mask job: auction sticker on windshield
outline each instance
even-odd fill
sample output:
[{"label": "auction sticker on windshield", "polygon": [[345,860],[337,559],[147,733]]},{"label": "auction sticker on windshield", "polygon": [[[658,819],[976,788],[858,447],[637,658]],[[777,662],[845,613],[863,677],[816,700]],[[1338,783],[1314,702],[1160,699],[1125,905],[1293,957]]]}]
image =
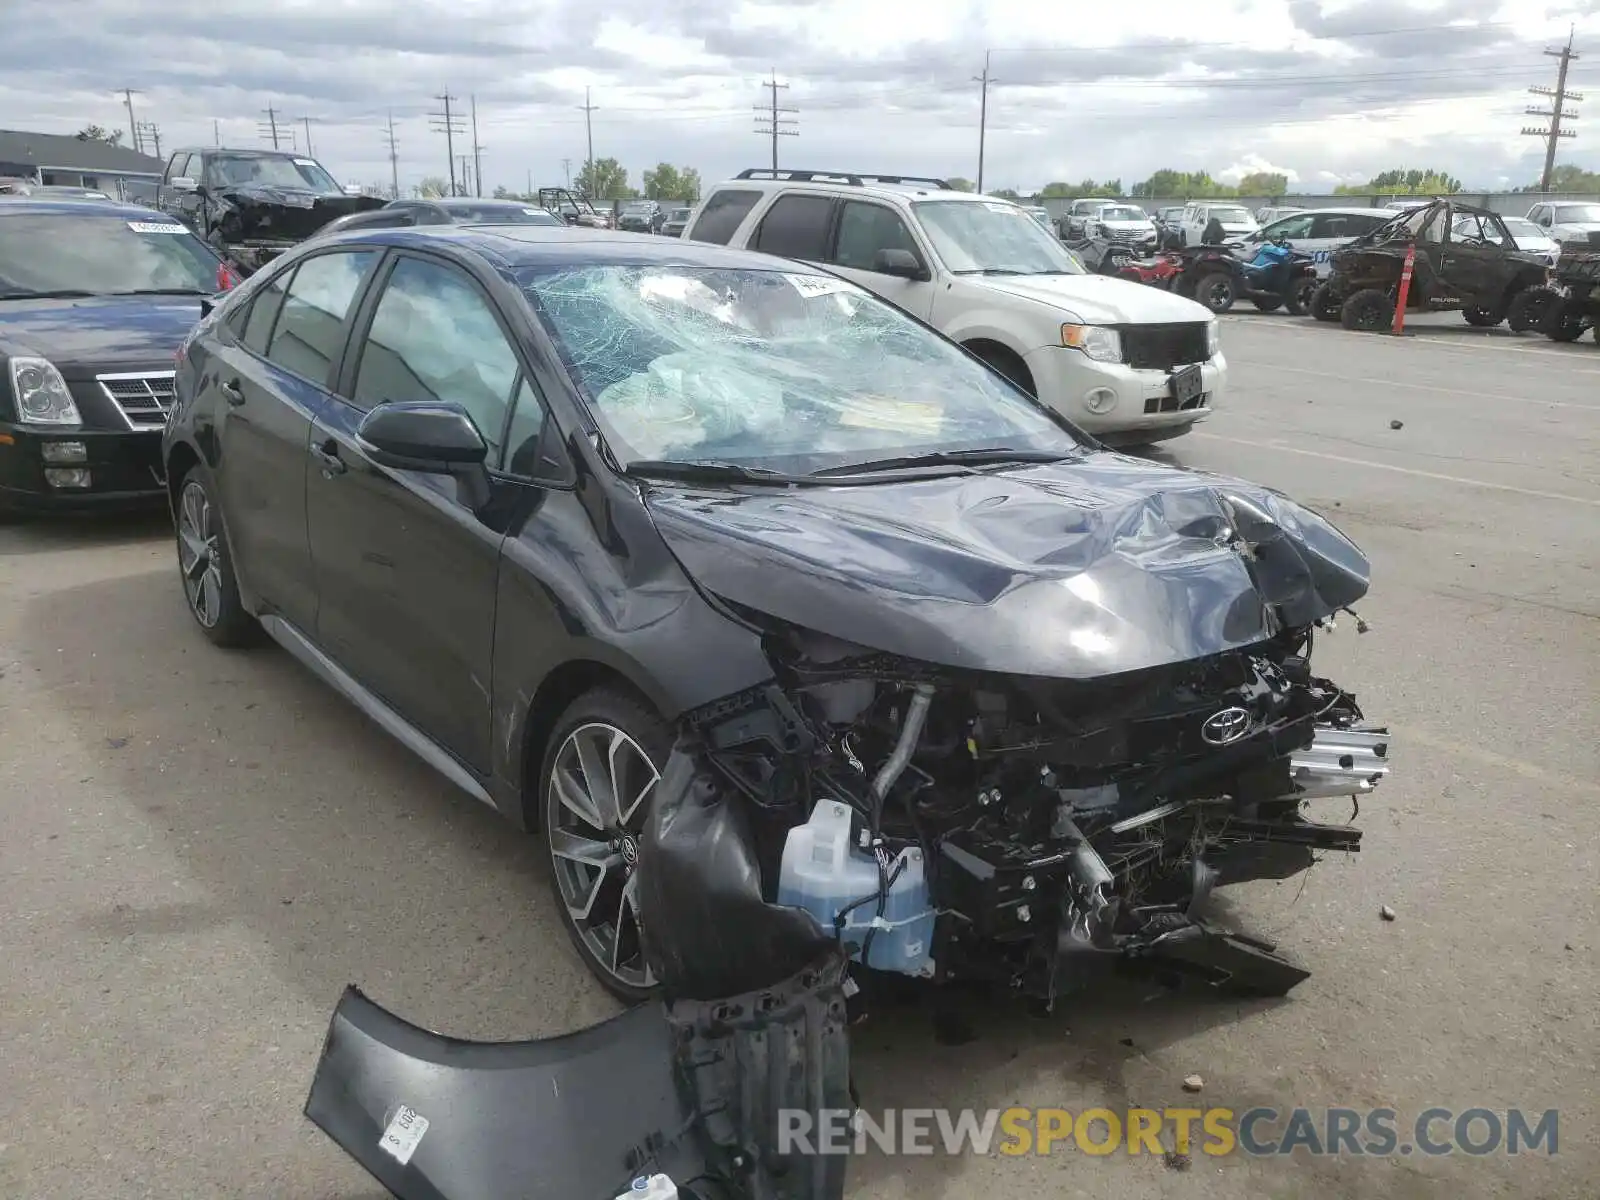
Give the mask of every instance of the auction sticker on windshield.
[{"label": "auction sticker on windshield", "polygon": [[188,232],[187,228],[181,224],[173,223],[142,222],[130,221],[127,226],[135,233],[144,233],[179,234]]},{"label": "auction sticker on windshield", "polygon": [[840,293],[857,291],[855,286],[843,280],[817,276],[796,274],[785,274],[784,278],[790,282],[801,295],[808,298]]},{"label": "auction sticker on windshield", "polygon": [[403,1166],[408,1164],[430,1124],[428,1120],[409,1107],[400,1105],[380,1140],[380,1147],[392,1156]]},{"label": "auction sticker on windshield", "polygon": [[292,160],[296,165],[303,166],[309,166],[314,167],[319,165],[315,160],[304,158],[296,158]]}]

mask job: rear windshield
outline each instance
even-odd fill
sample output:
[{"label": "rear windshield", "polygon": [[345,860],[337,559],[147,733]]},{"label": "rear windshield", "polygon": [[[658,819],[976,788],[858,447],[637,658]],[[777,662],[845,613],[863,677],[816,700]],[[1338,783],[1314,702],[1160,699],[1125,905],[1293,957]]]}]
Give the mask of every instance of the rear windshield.
[{"label": "rear windshield", "polygon": [[219,257],[183,226],[154,211],[141,217],[108,217],[85,205],[82,214],[26,213],[0,216],[0,300],[62,291],[97,295],[154,291],[211,294],[218,290]]}]

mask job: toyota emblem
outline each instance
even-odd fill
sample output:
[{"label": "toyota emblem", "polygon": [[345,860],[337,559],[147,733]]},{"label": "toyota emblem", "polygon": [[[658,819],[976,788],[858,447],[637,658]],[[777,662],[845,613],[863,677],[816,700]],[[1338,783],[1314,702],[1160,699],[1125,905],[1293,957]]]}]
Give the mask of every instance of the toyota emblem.
[{"label": "toyota emblem", "polygon": [[1249,729],[1251,718],[1250,714],[1246,709],[1235,706],[1220,711],[1207,718],[1201,727],[1201,736],[1209,744],[1217,746],[1227,745],[1243,737]]}]

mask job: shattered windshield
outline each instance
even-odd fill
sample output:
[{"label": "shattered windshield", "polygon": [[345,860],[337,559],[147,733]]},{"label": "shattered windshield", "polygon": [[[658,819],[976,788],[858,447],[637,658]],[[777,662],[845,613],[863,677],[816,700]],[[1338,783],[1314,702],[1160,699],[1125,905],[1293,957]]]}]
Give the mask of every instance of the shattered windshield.
[{"label": "shattered windshield", "polygon": [[517,279],[555,340],[618,460],[726,464],[798,474],[905,455],[1000,447],[1033,452],[1073,453],[1079,442],[1032,401],[951,344],[851,283],[827,276],[751,269],[605,265],[524,272]]},{"label": "shattered windshield", "polygon": [[322,193],[336,193],[341,190],[328,172],[313,159],[301,157],[220,154],[212,156],[208,172],[209,181],[219,186],[260,185],[310,190]]},{"label": "shattered windshield", "polygon": [[44,214],[0,215],[0,299],[24,298],[43,293],[69,292],[98,295],[147,291],[215,293],[219,259],[184,226],[153,212],[143,220],[120,217]]},{"label": "shattered windshield", "polygon": [[912,205],[939,257],[950,271],[957,274],[1086,274],[1085,268],[1064,249],[1061,243],[1020,207],[1001,201],[922,201]]}]

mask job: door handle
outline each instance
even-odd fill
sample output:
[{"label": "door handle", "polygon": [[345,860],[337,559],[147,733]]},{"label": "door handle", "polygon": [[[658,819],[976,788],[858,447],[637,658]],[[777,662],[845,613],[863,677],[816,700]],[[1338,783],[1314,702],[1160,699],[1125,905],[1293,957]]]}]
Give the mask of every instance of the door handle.
[{"label": "door handle", "polygon": [[232,406],[239,406],[244,404],[246,399],[241,387],[240,382],[236,379],[223,381],[220,387],[227,402]]},{"label": "door handle", "polygon": [[320,445],[313,445],[310,449],[311,456],[318,461],[325,475],[330,476],[344,473],[348,468],[337,453],[337,445],[331,438]]}]

